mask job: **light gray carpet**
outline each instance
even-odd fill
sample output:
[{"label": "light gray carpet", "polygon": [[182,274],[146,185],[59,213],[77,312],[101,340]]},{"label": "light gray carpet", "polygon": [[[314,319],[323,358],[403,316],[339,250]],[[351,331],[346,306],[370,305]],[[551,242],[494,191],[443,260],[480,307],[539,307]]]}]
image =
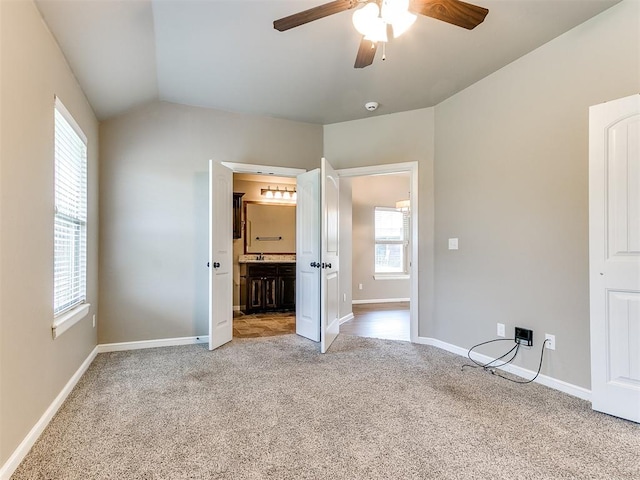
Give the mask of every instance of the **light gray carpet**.
[{"label": "light gray carpet", "polygon": [[640,425],[593,412],[590,404],[536,384],[517,385],[475,369],[459,370],[465,359],[435,348],[396,341],[339,336],[328,354],[319,354],[317,345],[295,335],[237,340],[211,353],[200,345],[100,354],[11,479],[527,479],[640,479]]}]

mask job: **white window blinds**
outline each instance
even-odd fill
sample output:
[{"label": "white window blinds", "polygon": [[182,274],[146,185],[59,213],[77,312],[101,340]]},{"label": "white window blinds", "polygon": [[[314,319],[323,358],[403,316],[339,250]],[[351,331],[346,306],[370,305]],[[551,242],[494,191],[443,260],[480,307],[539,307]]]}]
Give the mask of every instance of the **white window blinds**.
[{"label": "white window blinds", "polygon": [[54,315],[58,315],[86,301],[86,266],[87,250],[86,246],[87,198],[87,151],[86,138],[64,106],[56,98],[55,111],[55,209],[54,232]]},{"label": "white window blinds", "polygon": [[407,273],[407,255],[408,237],[409,217],[407,213],[393,208],[381,207],[375,207],[375,273]]}]

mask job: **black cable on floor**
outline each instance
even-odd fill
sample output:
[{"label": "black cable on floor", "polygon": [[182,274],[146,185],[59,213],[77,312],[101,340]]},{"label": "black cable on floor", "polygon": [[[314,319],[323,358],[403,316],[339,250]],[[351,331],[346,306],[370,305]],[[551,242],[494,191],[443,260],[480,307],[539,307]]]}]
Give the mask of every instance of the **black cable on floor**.
[{"label": "black cable on floor", "polygon": [[[519,350],[520,344],[516,339],[504,339],[495,339],[480,343],[470,348],[467,354],[468,358],[476,365],[463,364],[460,370],[464,370],[464,367],[476,368],[480,367],[494,375],[514,383],[523,384],[527,384],[532,382],[539,376],[543,360],[545,345],[548,339],[544,339],[542,346],[539,366],[535,376],[531,380],[522,381],[511,379],[496,372],[496,368],[501,367],[510,363],[515,359]],[[500,341],[513,341],[517,343],[513,348],[501,356],[494,359],[486,363],[481,363],[471,358],[471,352],[476,348],[483,345]],[[502,359],[515,350],[515,352],[510,359],[498,365],[490,365],[493,363]]]},{"label": "black cable on floor", "polygon": [[500,374],[495,372],[495,370],[491,370],[492,374],[500,377],[511,382],[521,384],[527,384],[532,382],[538,377],[540,373],[543,360],[544,351],[546,342],[550,339],[545,339],[543,343],[541,353],[539,365],[536,375],[532,379],[524,381],[520,381],[508,378]]},{"label": "black cable on floor", "polygon": [[469,360],[473,362],[475,365],[466,364],[462,365],[461,370],[462,370],[466,367],[476,368],[480,367],[486,370],[494,362],[500,360],[508,355],[514,350],[516,350],[516,354],[508,361],[498,366],[502,366],[507,364],[514,360],[520,345],[517,341],[516,344],[513,348],[501,356],[496,358],[485,364],[479,362],[471,358],[471,352],[478,347],[488,344],[496,342],[505,341],[511,341],[516,342],[515,338],[511,339],[505,339],[501,338],[499,339],[495,339],[480,343],[470,348],[467,354]]}]

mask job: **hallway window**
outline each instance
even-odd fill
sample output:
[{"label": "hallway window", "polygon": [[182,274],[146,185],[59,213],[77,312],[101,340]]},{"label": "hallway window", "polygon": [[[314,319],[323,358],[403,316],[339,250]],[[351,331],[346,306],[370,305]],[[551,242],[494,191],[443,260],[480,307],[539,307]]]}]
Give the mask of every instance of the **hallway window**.
[{"label": "hallway window", "polygon": [[87,241],[87,142],[86,137],[61,102],[56,98],[55,109],[55,161],[54,172],[55,194],[54,235],[54,315],[57,316],[72,309],[86,301]]},{"label": "hallway window", "polygon": [[408,222],[408,214],[395,208],[381,207],[375,207],[375,274],[403,274],[407,273]]}]

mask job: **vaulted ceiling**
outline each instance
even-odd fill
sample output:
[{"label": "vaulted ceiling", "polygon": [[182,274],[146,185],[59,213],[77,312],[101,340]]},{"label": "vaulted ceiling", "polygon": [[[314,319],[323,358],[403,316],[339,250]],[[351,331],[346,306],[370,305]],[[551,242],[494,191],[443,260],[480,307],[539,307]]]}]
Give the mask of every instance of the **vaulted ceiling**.
[{"label": "vaulted ceiling", "polygon": [[[273,30],[274,20],[326,2],[322,0],[37,0],[36,4],[61,47],[99,119],[116,116],[135,106],[156,100],[325,124],[432,106],[436,104],[617,3],[620,0],[477,0],[472,2],[490,9],[486,21],[473,30],[467,30],[421,15],[405,35],[388,43],[384,62],[379,49],[372,65],[363,69],[353,69],[356,52],[361,38],[351,24],[351,12],[342,12],[284,32]],[[381,107],[371,114],[363,107],[367,101],[378,101]]]}]

